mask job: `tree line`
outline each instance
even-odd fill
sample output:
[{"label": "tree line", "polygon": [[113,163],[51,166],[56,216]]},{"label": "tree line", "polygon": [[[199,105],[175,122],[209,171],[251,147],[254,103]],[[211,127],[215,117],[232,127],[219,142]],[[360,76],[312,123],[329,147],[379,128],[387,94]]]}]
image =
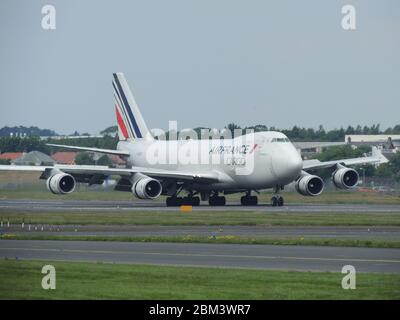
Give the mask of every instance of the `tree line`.
[{"label": "tree line", "polygon": [[[46,146],[47,143],[62,144],[110,149],[115,149],[118,142],[115,132],[117,128],[115,126],[111,126],[102,131],[103,137],[72,138],[61,139],[57,139],[50,137],[46,139],[41,139],[35,135],[22,137],[18,136],[0,136],[0,153],[9,152],[29,152],[35,150],[40,151],[49,155],[53,152],[62,150],[59,148]],[[345,134],[400,134],[400,124],[382,131],[379,124],[370,127],[366,126],[362,127],[359,125],[356,127],[348,126],[346,129],[342,128],[338,129],[326,130],[320,125],[318,129],[308,128],[303,128],[296,126],[290,129],[284,129],[280,130],[274,127],[268,127],[264,125],[260,125],[250,126],[241,128],[238,124],[230,123],[224,127],[232,131],[238,129],[245,133],[247,128],[256,132],[265,131],[280,131],[287,135],[290,140],[298,142],[305,141],[344,141]],[[198,137],[201,137],[201,130],[209,128],[200,127],[193,129],[198,133]],[[169,135],[167,134],[167,140]]]},{"label": "tree line", "polygon": [[0,136],[8,137],[13,136],[55,136],[58,134],[54,131],[49,129],[41,129],[35,126],[28,127],[22,126],[16,126],[12,127],[4,126],[6,127],[0,128]]},{"label": "tree line", "polygon": [[344,128],[327,130],[321,125],[317,129],[294,126],[290,129],[279,129],[273,126],[269,127],[262,125],[249,126],[242,128],[238,125],[234,123],[231,123],[224,127],[232,131],[236,129],[242,129],[243,134],[247,128],[256,131],[254,132],[267,131],[279,131],[283,133],[291,140],[296,142],[309,141],[331,141],[333,142],[344,141],[346,135],[357,135],[395,134],[400,134],[400,124],[381,131],[379,123],[371,126],[365,126],[357,125],[356,127],[348,126],[345,130]]},{"label": "tree line", "polygon": [[31,137],[0,137],[0,153],[9,152],[28,152],[36,150],[44,153],[50,155],[57,151],[66,151],[63,148],[47,146],[46,143],[60,144],[99,148],[108,149],[115,149],[118,141],[114,137],[106,136],[99,138],[90,137],[86,138],[53,139],[51,138],[43,140],[36,136]]},{"label": "tree line", "polygon": [[[50,137],[46,139],[40,139],[37,134],[41,129],[34,127],[29,127],[36,129],[30,132],[35,134],[24,136],[0,136],[0,153],[7,152],[29,152],[33,150],[37,150],[47,154],[60,150],[60,148],[46,146],[46,143],[65,144],[80,146],[102,148],[111,149],[115,149],[118,141],[115,135],[117,128],[116,126],[110,126],[102,131],[103,137],[98,137],[76,138],[57,139]],[[238,125],[234,123],[230,123],[224,127],[232,132],[235,130],[241,130],[243,134],[249,129],[256,132],[265,131],[280,131],[286,135],[289,139],[296,142],[307,141],[344,141],[345,135],[354,134],[400,134],[400,124],[382,131],[379,124],[368,126],[363,126],[359,125],[355,127],[349,126],[345,129],[344,128],[327,130],[321,125],[318,129],[295,126],[290,129],[279,129],[272,126],[260,125],[249,126],[242,128]],[[201,137],[201,130],[210,128],[198,127],[193,130]],[[4,127],[1,130],[10,127]],[[45,128],[46,133],[49,133]],[[167,134],[167,140],[169,135]]]}]

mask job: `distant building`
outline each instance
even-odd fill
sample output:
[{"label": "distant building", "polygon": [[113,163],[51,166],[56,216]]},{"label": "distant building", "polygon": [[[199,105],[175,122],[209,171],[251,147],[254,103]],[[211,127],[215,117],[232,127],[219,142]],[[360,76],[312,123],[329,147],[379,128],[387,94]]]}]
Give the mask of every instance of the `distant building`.
[{"label": "distant building", "polygon": [[68,152],[54,152],[56,153],[52,154],[52,158],[59,164],[63,164],[74,165],[75,163],[75,159],[78,153],[76,152],[66,151]]},{"label": "distant building", "polygon": [[10,160],[8,161],[12,162],[18,158],[22,156],[23,156],[24,153],[20,152],[7,152],[0,154],[0,159],[5,160]]},{"label": "distant building", "polygon": [[37,151],[32,151],[28,153],[27,153],[13,161],[12,160],[12,164],[19,165],[37,165],[35,166],[44,165],[54,165],[55,161],[54,159],[47,155],[41,152]]},{"label": "distant building", "polygon": [[391,152],[396,152],[400,150],[400,134],[350,134],[345,136],[345,142],[356,146],[361,145],[380,146],[382,149],[391,150]]},{"label": "distant building", "polygon": [[383,155],[389,159],[397,153],[400,149],[400,135],[388,135],[383,134],[379,135],[345,135],[345,142],[354,146],[364,145],[375,146],[382,150]]},{"label": "distant building", "polygon": [[389,147],[391,144],[400,142],[400,135],[387,135],[383,134],[381,135],[345,135],[345,142],[351,144],[358,145],[362,144],[373,145],[386,145]]},{"label": "distant building", "polygon": [[321,153],[324,148],[333,146],[337,146],[347,144],[344,142],[317,142],[313,141],[315,142],[292,142],[293,144],[300,154],[310,154]]}]

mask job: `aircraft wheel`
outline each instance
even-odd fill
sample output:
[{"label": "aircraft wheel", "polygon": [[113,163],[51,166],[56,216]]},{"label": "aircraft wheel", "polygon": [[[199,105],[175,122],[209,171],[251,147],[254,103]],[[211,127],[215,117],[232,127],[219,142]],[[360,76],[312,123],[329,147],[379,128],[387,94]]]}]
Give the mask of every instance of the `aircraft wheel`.
[{"label": "aircraft wheel", "polygon": [[246,206],[254,206],[258,204],[258,200],[257,196],[245,196],[241,197],[241,205]]},{"label": "aircraft wheel", "polygon": [[278,200],[276,196],[272,196],[271,201],[271,206],[275,207],[276,206],[278,205]]},{"label": "aircraft wheel", "polygon": [[199,206],[200,204],[200,198],[198,197],[184,197],[182,201],[182,205],[184,205]]},{"label": "aircraft wheel", "polygon": [[284,201],[283,197],[280,196],[278,199],[278,206],[283,206],[284,205]]},{"label": "aircraft wheel", "polygon": [[183,200],[181,197],[167,197],[166,200],[166,205],[169,206],[173,207],[180,206],[182,204]]},{"label": "aircraft wheel", "polygon": [[212,206],[224,206],[226,203],[226,198],[223,196],[213,196],[209,198],[209,205]]},{"label": "aircraft wheel", "polygon": [[200,198],[198,197],[193,197],[192,200],[192,205],[195,206],[199,206],[200,204]]}]

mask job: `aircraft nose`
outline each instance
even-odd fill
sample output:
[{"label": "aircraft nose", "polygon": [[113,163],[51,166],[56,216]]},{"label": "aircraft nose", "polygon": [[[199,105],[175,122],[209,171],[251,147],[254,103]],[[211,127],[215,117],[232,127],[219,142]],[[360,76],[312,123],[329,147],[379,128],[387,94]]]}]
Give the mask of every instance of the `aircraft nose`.
[{"label": "aircraft nose", "polygon": [[286,164],[286,169],[289,174],[293,177],[296,178],[300,173],[302,169],[303,163],[302,159],[298,153],[297,152],[288,154]]},{"label": "aircraft nose", "polygon": [[274,158],[273,165],[273,169],[278,179],[284,184],[289,183],[298,177],[302,169],[303,164],[300,156],[296,150],[284,150],[287,152],[282,152],[279,157]]}]

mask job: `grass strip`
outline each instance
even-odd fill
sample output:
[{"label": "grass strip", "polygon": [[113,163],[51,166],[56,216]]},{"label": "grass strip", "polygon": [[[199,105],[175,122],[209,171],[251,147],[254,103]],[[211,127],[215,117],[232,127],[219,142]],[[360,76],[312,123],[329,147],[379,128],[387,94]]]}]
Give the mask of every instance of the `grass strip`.
[{"label": "grass strip", "polygon": [[[343,273],[279,271],[244,269],[162,266],[92,263],[51,261],[0,260],[0,273],[2,277],[0,284],[0,299],[342,299],[400,299],[400,275],[389,274],[356,273],[356,290],[344,290],[341,286]],[[40,285],[43,276],[41,272],[43,265],[53,265],[56,270],[56,290],[43,290]]]},{"label": "grass strip", "polygon": [[56,240],[79,241],[106,241],[129,242],[158,242],[181,243],[196,243],[219,244],[257,244],[280,245],[322,246],[357,247],[380,248],[400,248],[400,241],[396,241],[375,239],[343,239],[321,238],[273,238],[259,237],[255,238],[247,237],[240,237],[232,235],[216,236],[193,236],[189,235],[181,236],[141,236],[137,237],[121,236],[65,235],[26,235],[2,234],[0,239],[5,240]]},{"label": "grass strip", "polygon": [[0,217],[3,222],[10,221],[11,224],[29,223],[34,224],[59,225],[189,225],[200,225],[217,226],[228,225],[235,226],[239,225],[250,226],[260,225],[273,226],[400,226],[400,212],[392,212],[388,213],[372,212],[365,213],[329,212],[293,213],[287,212],[233,211],[205,211],[181,212],[177,209],[176,211],[145,211],[123,212],[119,211],[107,212],[102,211],[98,212],[74,212],[50,211],[40,212],[0,210]]}]

